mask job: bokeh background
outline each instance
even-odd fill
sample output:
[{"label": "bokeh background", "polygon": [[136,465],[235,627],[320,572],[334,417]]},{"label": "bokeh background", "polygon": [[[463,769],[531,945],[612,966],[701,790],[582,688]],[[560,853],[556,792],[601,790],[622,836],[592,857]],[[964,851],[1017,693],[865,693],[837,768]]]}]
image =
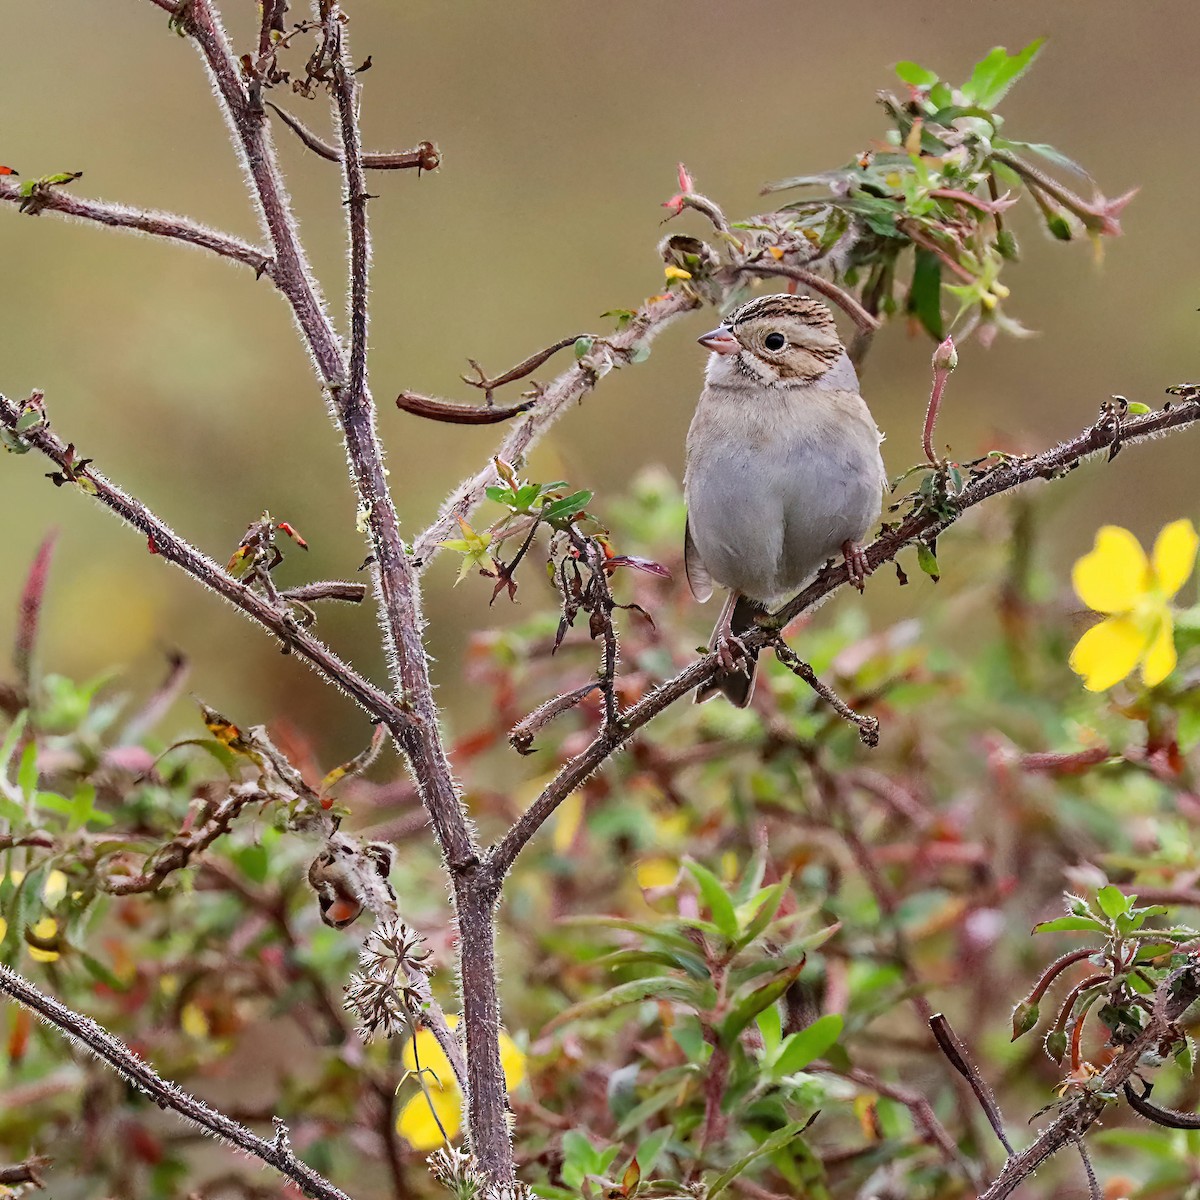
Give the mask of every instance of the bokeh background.
[{"label": "bokeh background", "polygon": [[[763,210],[762,182],[842,164],[880,133],[875,90],[893,85],[893,63],[913,58],[955,81],[991,46],[1050,38],[1039,62],[1003,104],[1013,136],[1051,142],[1090,168],[1108,196],[1142,186],[1099,270],[1089,246],[1046,242],[1029,212],[1012,214],[1023,248],[1008,308],[1040,336],[965,348],[939,432],[961,458],[987,448],[1042,445],[1081,427],[1112,392],[1157,404],[1166,385],[1195,376],[1200,297],[1194,66],[1200,11],[1187,2],[1056,5],[1021,0],[987,4],[669,0],[563,4],[356,0],[351,35],[357,57],[374,56],[365,84],[364,129],[371,148],[400,148],[430,137],[445,154],[439,173],[375,177],[372,376],[401,517],[410,532],[425,527],[448,488],[487,459],[497,432],[430,425],[392,409],[389,398],[404,388],[475,400],[458,378],[469,355],[496,372],[562,335],[611,327],[599,313],[635,304],[662,284],[655,247],[679,159],[732,217]],[[364,554],[341,450],[282,301],[249,271],[183,248],[7,209],[0,213],[0,389],[13,396],[44,387],[53,423],[103,470],[221,561],[264,507],[295,525],[311,542],[310,556],[291,555],[279,578],[352,577]],[[78,193],[180,212],[252,239],[259,231],[200,62],[154,6],[110,0],[0,0],[5,42],[0,158],[27,176],[82,169]],[[115,669],[131,691],[150,688],[170,647],[193,660],[192,690],[243,722],[286,716],[312,736],[330,764],[362,747],[363,718],[238,617],[146,551],[144,541],[70,489],[54,490],[33,456],[0,458],[0,642],[7,644],[25,566],[47,528],[62,530],[42,635],[44,668],[80,678]],[[694,340],[712,319],[698,314],[668,331],[645,364],[612,377],[538,450],[532,472],[597,490],[597,509],[651,463],[677,475],[703,360]],[[1103,520],[1118,520],[1147,539],[1165,520],[1198,513],[1194,441],[1185,437],[1081,471],[1057,489],[1047,534],[1065,570]],[[894,475],[917,458],[931,346],[896,323],[877,340],[864,382]],[[481,581],[455,588],[448,558],[427,573],[430,642],[453,729],[466,727],[475,701],[458,682],[468,631],[509,619]],[[278,131],[307,245],[336,308],[344,292],[344,234],[339,173]],[[321,631],[366,671],[383,676],[371,613],[325,610]],[[889,575],[867,597],[874,618],[898,617],[929,599],[928,588],[896,589]],[[228,0],[225,16],[247,46],[256,5]],[[318,132],[328,129],[320,102],[290,104]],[[527,583],[521,605],[551,602]],[[697,637],[713,613],[696,610]]]}]

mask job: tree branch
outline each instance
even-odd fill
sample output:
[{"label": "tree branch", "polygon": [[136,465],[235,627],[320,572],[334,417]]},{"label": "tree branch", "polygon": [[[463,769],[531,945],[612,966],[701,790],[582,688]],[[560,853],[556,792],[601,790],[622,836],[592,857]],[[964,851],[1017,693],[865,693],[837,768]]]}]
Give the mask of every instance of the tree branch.
[{"label": "tree branch", "polygon": [[[907,545],[937,537],[972,507],[992,497],[1039,480],[1060,477],[1091,456],[1115,446],[1129,446],[1200,421],[1200,399],[1189,396],[1180,403],[1146,415],[1122,420],[1108,412],[1095,424],[1068,441],[1038,455],[1021,458],[1006,457],[978,471],[959,494],[947,499],[948,514],[921,507],[881,535],[865,551],[872,570],[891,560]],[[568,762],[490,852],[487,865],[495,881],[503,880],[519,853],[557,806],[649,721],[702,684],[710,682],[721,668],[717,654],[710,654],[691,663],[675,677],[659,685],[635,705],[623,712],[617,729],[604,729],[585,749]],[[843,564],[829,567],[771,618],[770,626],[749,631],[742,639],[750,651],[768,645],[776,636],[776,630],[817,606],[849,580]]]},{"label": "tree branch", "polygon": [[[114,203],[78,198],[58,187],[44,186],[38,189],[34,213],[48,211],[118,229],[125,229],[189,244],[251,267],[259,275],[273,276],[273,261],[262,249],[240,239],[220,233],[182,217],[153,210],[141,210]],[[19,205],[26,200],[18,184],[7,178],[0,178],[0,201]]]},{"label": "tree branch", "polygon": [[[435,170],[440,164],[440,155],[432,142],[424,141],[412,150],[387,153],[364,153],[360,156],[363,169],[385,170],[416,169],[420,171]],[[343,161],[341,153],[337,148],[323,141],[296,118],[267,99],[265,105],[272,109],[297,136],[305,146],[326,160],[339,163]]]},{"label": "tree branch", "polygon": [[452,777],[440,735],[420,627],[419,590],[402,543],[387,484],[366,375],[368,274],[370,251],[366,214],[367,196],[359,136],[356,86],[339,3],[328,5],[325,30],[333,58],[333,93],[338,112],[349,217],[351,350],[348,386],[334,390],[334,399],[362,499],[367,505],[390,638],[394,652],[393,678],[419,719],[400,735],[448,863],[459,924],[463,1014],[466,1054],[468,1127],[471,1145],[483,1173],[496,1184],[513,1180],[514,1166],[499,1042],[499,1008],[494,919],[495,893],[475,881],[480,854]]},{"label": "tree branch", "polygon": [[288,1140],[286,1126],[276,1118],[276,1135],[270,1142],[262,1139],[243,1126],[177,1086],[164,1080],[122,1042],[91,1019],[70,1009],[40,991],[30,982],[7,966],[0,963],[0,989],[14,1000],[32,1011],[115,1070],[122,1077],[149,1095],[161,1108],[172,1110],[231,1145],[252,1155],[295,1182],[305,1195],[320,1200],[349,1200],[351,1198],[295,1156]]},{"label": "tree branch", "polygon": [[[189,544],[146,507],[89,466],[79,471],[73,452],[45,423],[18,436],[59,466],[64,473],[72,472],[85,480],[89,494],[145,536],[152,552],[177,566],[279,638],[286,651],[294,651],[334,685],[357,702],[375,720],[386,721],[390,729],[403,727],[411,718],[407,712],[335,654],[325,644],[299,628],[285,610],[275,607],[247,586],[231,577],[213,560]],[[22,405],[0,394],[0,427],[15,432],[22,415]]]}]

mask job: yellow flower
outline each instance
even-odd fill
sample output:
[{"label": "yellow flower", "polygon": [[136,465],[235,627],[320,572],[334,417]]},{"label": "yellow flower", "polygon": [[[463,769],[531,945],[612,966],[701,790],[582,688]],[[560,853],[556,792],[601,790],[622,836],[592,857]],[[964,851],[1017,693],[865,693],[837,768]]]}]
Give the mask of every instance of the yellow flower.
[{"label": "yellow flower", "polygon": [[[433,1150],[443,1144],[443,1129],[446,1139],[453,1140],[461,1130],[462,1096],[448,1059],[431,1030],[421,1029],[406,1044],[402,1053],[402,1062],[407,1071],[415,1072],[420,1068],[428,1094],[423,1091],[410,1099],[401,1110],[396,1123],[397,1132],[419,1151]],[[501,1062],[505,1077],[506,1089],[510,1093],[522,1083],[526,1075],[526,1056],[503,1030],[499,1037]],[[458,1015],[447,1015],[449,1029],[454,1029],[459,1021]]]},{"label": "yellow flower", "polygon": [[[48,916],[42,918],[30,927],[30,932],[40,940],[48,942],[53,941],[58,933],[58,922],[53,918]],[[45,963],[57,961],[61,954],[56,950],[50,950],[29,944],[27,948],[28,955],[35,961]]]},{"label": "yellow flower", "polygon": [[1174,641],[1174,620],[1170,602],[1193,572],[1200,540],[1190,520],[1182,519],[1165,526],[1157,536],[1150,560],[1133,534],[1117,526],[1104,526],[1097,532],[1094,549],[1075,563],[1072,575],[1075,590],[1084,603],[1107,618],[1083,634],[1070,655],[1070,667],[1083,678],[1086,689],[1099,692],[1117,684],[1140,664],[1143,683],[1152,688],[1167,678],[1177,665]]}]

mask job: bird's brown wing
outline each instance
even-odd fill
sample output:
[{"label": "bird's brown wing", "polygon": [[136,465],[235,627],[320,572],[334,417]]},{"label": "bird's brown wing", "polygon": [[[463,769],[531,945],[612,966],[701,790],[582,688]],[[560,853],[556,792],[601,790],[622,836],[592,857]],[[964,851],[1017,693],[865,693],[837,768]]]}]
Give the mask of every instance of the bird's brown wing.
[{"label": "bird's brown wing", "polygon": [[713,580],[702,560],[694,540],[691,534],[690,521],[685,527],[685,542],[684,553],[685,571],[691,592],[695,598],[702,603],[710,599],[713,593]]}]

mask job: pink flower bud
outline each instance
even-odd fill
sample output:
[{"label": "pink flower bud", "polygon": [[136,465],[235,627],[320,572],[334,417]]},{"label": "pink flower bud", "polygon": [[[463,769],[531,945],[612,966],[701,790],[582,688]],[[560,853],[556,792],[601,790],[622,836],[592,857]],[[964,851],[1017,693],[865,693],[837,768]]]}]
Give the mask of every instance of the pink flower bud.
[{"label": "pink flower bud", "polygon": [[935,371],[952,371],[958,366],[958,355],[951,335],[947,337],[934,352],[932,364]]}]

